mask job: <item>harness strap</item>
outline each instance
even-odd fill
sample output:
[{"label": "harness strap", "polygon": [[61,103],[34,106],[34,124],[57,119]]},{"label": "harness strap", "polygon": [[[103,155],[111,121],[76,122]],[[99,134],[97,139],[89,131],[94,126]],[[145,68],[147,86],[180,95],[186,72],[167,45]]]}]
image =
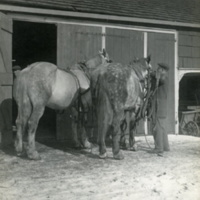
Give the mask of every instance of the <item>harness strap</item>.
[{"label": "harness strap", "polygon": [[[81,100],[81,96],[85,94],[89,91],[90,91],[90,87],[84,91],[82,93],[81,90],[80,82],[77,76],[73,71],[71,68],[71,70],[69,69],[65,69],[64,71],[72,75],[74,78],[76,82],[78,90],[78,102],[77,106],[78,116],[78,120],[79,120],[83,121],[83,117],[81,117],[81,113],[85,113],[84,111],[84,107]],[[82,69],[84,68],[80,68],[80,70],[84,72],[86,74],[84,70]],[[82,62],[81,66],[85,65]],[[86,75],[89,80],[90,80],[87,75]]]}]

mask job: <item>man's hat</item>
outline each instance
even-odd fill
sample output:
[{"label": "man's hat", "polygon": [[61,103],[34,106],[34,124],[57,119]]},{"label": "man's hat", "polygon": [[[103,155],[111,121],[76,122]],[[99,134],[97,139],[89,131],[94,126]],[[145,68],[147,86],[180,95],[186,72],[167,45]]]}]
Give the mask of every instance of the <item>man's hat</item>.
[{"label": "man's hat", "polygon": [[158,63],[158,65],[161,69],[162,68],[167,71],[169,70],[169,66],[167,64],[163,63]]},{"label": "man's hat", "polygon": [[16,66],[13,66],[12,70],[14,71],[19,70],[21,70],[21,67],[18,65],[14,65]]}]

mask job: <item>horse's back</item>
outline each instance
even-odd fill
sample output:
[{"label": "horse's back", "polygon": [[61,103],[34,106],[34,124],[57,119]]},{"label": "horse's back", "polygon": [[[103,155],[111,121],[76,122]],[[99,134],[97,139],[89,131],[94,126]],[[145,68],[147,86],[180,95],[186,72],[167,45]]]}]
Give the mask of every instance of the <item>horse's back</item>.
[{"label": "horse's back", "polygon": [[132,69],[126,65],[123,65],[119,63],[111,63],[100,72],[98,73],[99,75],[99,83],[100,87],[105,93],[105,95],[108,95],[109,100],[112,105],[113,109],[117,110],[120,109],[124,110],[134,108],[135,104],[137,101],[141,91],[139,80],[133,69]]},{"label": "horse's back", "polygon": [[22,73],[20,74],[26,74],[26,76],[38,76],[47,75],[52,72],[58,69],[57,66],[51,63],[47,62],[35,62],[28,66],[20,72]]},{"label": "horse's back", "polygon": [[15,81],[14,82],[14,89],[15,87],[14,96],[16,97],[16,101],[19,103],[20,99],[31,98],[33,102],[33,103],[38,101],[40,97],[43,98],[49,98],[46,96],[49,96],[51,92],[53,83],[55,78],[55,75],[57,68],[55,65],[47,62],[38,62],[30,65],[26,68],[21,71],[17,76]]}]

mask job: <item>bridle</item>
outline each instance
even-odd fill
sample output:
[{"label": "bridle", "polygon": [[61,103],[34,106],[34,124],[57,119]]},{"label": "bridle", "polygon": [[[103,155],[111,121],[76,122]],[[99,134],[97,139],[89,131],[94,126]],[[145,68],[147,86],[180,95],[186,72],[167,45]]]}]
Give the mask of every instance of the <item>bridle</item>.
[{"label": "bridle", "polygon": [[143,82],[143,87],[142,103],[138,112],[137,114],[136,112],[136,121],[138,121],[143,118],[144,119],[145,117],[150,118],[152,114],[152,109],[150,109],[150,105],[153,97],[157,89],[157,85],[152,91],[151,85],[152,79],[151,75],[153,71],[149,67],[147,75],[144,79]]}]

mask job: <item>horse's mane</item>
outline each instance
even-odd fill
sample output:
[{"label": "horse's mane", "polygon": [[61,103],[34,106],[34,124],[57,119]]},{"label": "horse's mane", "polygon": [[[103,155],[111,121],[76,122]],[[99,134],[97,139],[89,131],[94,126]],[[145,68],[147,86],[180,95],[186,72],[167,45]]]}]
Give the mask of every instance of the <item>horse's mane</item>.
[{"label": "horse's mane", "polygon": [[[146,66],[147,58],[143,58],[137,59],[139,58],[134,58],[129,64],[129,66],[136,66],[137,65],[145,67]],[[147,66],[147,68],[148,68],[148,67]]]},{"label": "horse's mane", "polygon": [[144,78],[142,75],[142,70],[146,70],[148,69],[147,60],[146,58],[139,58],[141,59],[136,58],[134,59],[130,62],[128,66],[133,69],[140,80],[143,80]]},{"label": "horse's mane", "polygon": [[93,69],[96,67],[90,67],[93,66],[98,66],[98,62],[100,65],[102,61],[102,56],[99,54],[97,54],[97,55],[85,62],[85,63],[88,68],[89,69]]}]

